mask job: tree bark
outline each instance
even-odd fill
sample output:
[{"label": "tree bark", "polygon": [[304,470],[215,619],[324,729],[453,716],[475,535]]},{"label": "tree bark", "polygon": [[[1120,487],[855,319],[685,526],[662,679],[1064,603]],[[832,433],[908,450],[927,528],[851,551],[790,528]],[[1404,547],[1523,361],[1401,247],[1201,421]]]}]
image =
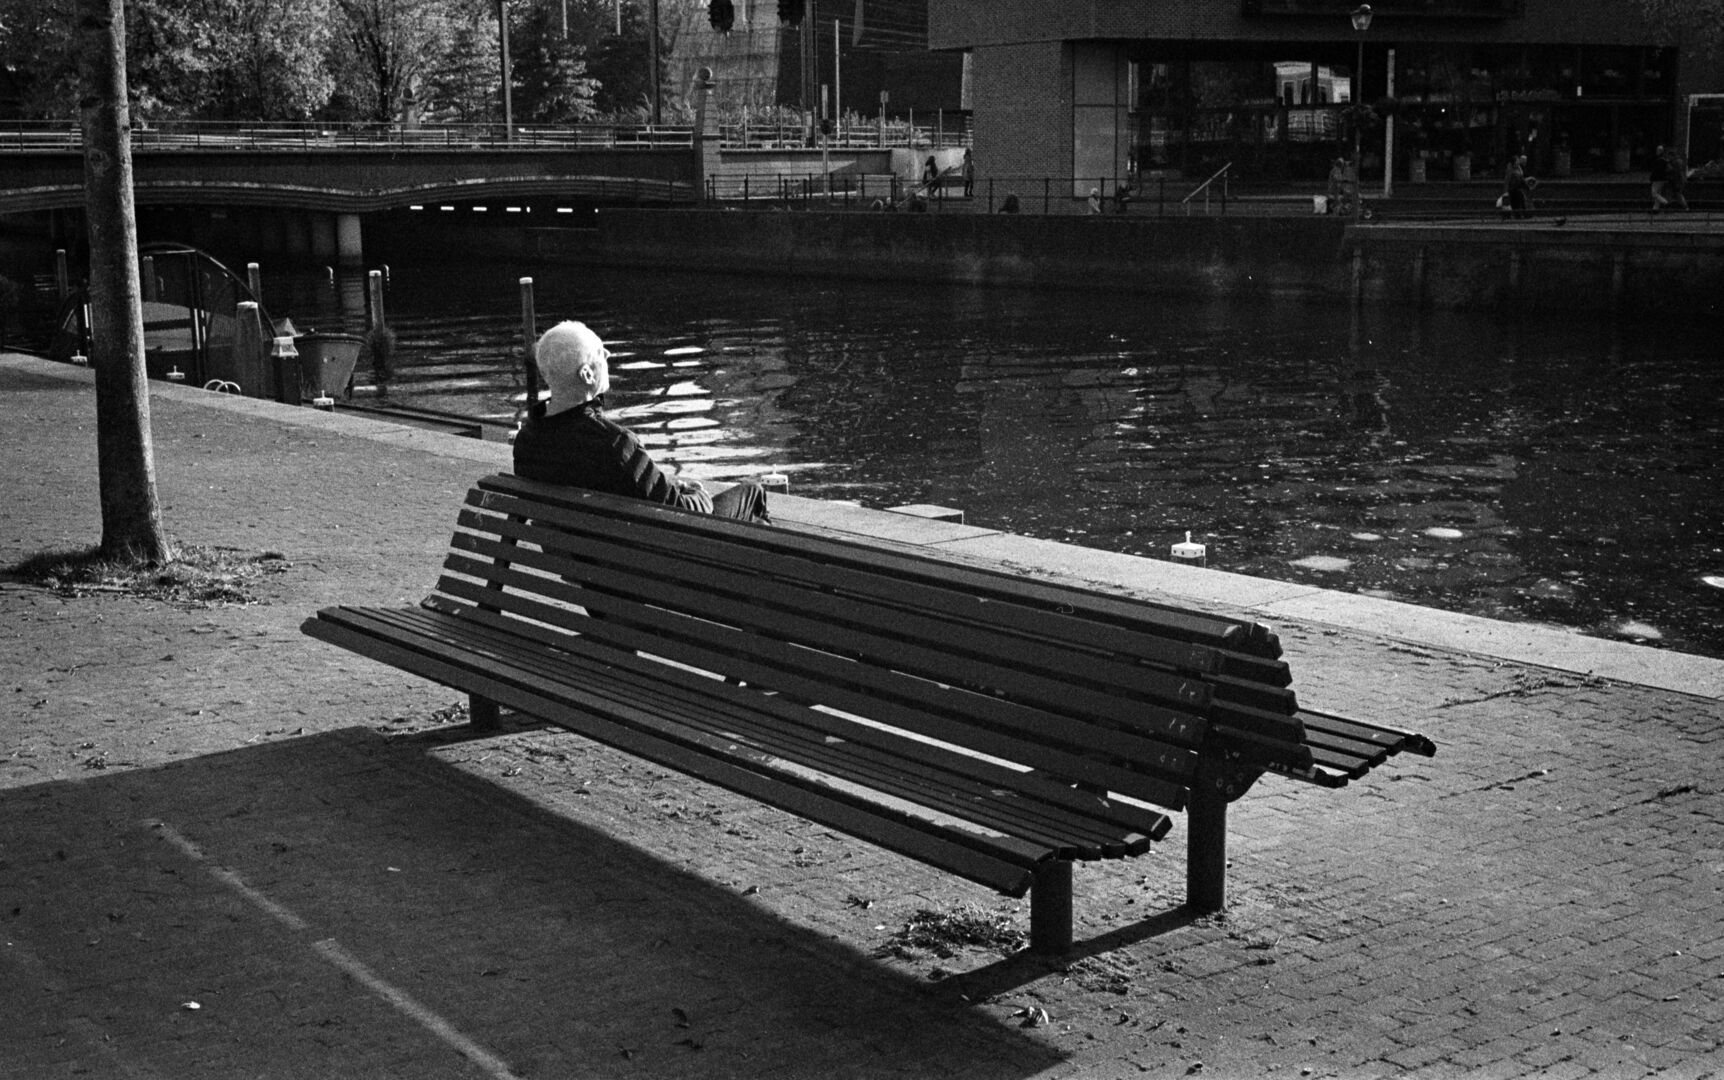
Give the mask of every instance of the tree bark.
[{"label": "tree bark", "polygon": [[77,0],[80,100],[90,257],[91,363],[95,371],[99,484],[102,522],[101,554],[113,558],[161,565],[173,557],[164,527],[156,488],[145,361],[126,75],[124,0]]}]

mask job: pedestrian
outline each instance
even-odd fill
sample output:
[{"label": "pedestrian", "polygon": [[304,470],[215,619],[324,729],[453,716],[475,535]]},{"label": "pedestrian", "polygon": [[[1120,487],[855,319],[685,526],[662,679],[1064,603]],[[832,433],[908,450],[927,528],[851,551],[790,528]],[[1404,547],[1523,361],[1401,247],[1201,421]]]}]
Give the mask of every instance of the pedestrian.
[{"label": "pedestrian", "polygon": [[765,490],[757,482],[744,482],[713,496],[699,480],[677,477],[660,469],[632,432],[605,416],[604,399],[611,387],[608,365],[609,351],[596,333],[579,321],[564,321],[544,332],[536,346],[535,361],[550,391],[550,399],[534,403],[513,444],[514,472],[523,478],[639,498],[685,510],[746,521],[770,523]]},{"label": "pedestrian", "polygon": [[1325,213],[1331,214],[1344,212],[1348,183],[1348,171],[1346,158],[1336,157],[1332,162],[1328,177],[1328,183]]},{"label": "pedestrian", "polygon": [[1089,193],[1087,201],[1088,211],[1091,214],[1100,214],[1102,210],[1101,194],[1099,188],[1092,188]]},{"label": "pedestrian", "polygon": [[1529,204],[1529,182],[1525,172],[1527,157],[1523,154],[1512,156],[1505,170],[1503,198],[1499,203],[1505,217],[1522,218],[1528,216]]},{"label": "pedestrian", "polygon": [[922,175],[923,185],[931,197],[939,185],[939,170],[934,155],[929,155],[926,160]]},{"label": "pedestrian", "polygon": [[971,150],[967,147],[964,151],[962,167],[963,193],[966,198],[973,198],[975,176],[974,165]]},{"label": "pedestrian", "polygon": [[1669,201],[1673,209],[1684,210],[1689,209],[1685,194],[1685,189],[1689,171],[1688,164],[1685,158],[1673,145],[1667,152],[1667,167],[1668,173],[1667,186]]},{"label": "pedestrian", "polygon": [[1114,196],[1116,213],[1123,214],[1127,213],[1128,207],[1133,197],[1133,188],[1129,179],[1118,182]]},{"label": "pedestrian", "polygon": [[1651,203],[1651,213],[1659,213],[1669,202],[1668,192],[1670,163],[1664,145],[1658,145],[1650,165],[1649,172]]}]

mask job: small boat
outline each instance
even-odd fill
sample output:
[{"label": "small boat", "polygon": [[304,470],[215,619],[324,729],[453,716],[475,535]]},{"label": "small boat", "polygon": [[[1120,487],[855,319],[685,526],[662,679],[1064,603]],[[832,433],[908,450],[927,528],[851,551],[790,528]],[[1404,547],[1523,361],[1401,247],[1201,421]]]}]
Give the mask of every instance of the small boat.
[{"label": "small boat", "polygon": [[[273,321],[244,280],[208,253],[185,244],[150,243],[139,247],[145,362],[148,377],[240,394],[299,403],[345,395],[363,340],[351,334],[299,333],[288,319]],[[90,316],[87,292],[79,289],[63,303],[49,351],[52,358],[73,363],[90,354]],[[260,350],[241,348],[239,304],[248,301],[258,304]],[[299,355],[300,379],[279,379],[281,343],[290,339]]]}]

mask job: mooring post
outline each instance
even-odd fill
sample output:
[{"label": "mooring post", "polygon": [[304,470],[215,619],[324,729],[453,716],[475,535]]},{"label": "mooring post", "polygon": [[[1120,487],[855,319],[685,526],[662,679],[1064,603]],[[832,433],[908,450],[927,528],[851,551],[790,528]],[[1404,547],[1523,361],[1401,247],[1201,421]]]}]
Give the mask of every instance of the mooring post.
[{"label": "mooring post", "polygon": [[370,328],[379,331],[385,326],[385,319],[382,272],[377,269],[368,272],[368,295],[370,306]]},{"label": "mooring post", "polygon": [[522,357],[526,388],[525,409],[530,410],[538,401],[539,387],[538,370],[536,364],[536,318],[533,277],[523,277],[519,279],[522,310]]}]

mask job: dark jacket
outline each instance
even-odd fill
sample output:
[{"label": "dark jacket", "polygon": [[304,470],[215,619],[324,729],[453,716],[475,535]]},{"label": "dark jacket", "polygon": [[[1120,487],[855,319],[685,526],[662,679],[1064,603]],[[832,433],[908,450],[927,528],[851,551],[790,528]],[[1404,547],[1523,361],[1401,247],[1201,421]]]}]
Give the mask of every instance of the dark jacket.
[{"label": "dark jacket", "polygon": [[683,492],[655,463],[633,433],[605,416],[601,402],[596,400],[547,418],[545,402],[534,406],[516,437],[513,448],[515,474],[529,479],[633,497],[690,510],[711,513],[710,497],[701,492]]}]

